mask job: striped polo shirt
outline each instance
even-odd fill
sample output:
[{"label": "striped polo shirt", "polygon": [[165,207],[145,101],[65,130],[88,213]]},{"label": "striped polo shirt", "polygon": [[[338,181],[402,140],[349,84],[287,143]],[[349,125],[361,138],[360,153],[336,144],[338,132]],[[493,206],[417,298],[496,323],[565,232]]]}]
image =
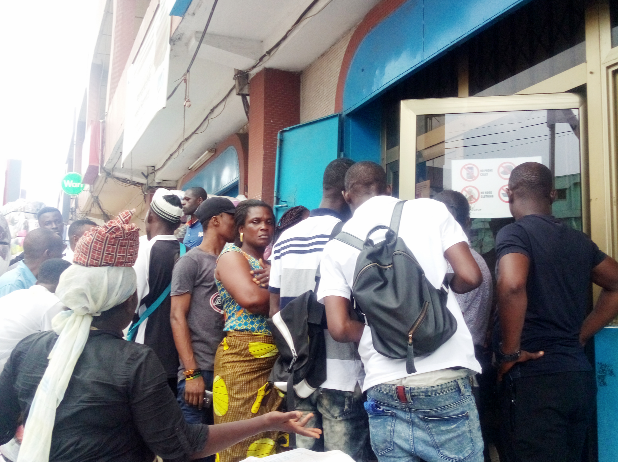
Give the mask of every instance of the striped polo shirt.
[{"label": "striped polo shirt", "polygon": [[[333,229],[340,220],[339,214],[332,210],[323,208],[311,211],[310,217],[282,233],[279,239],[274,245],[271,260],[271,268],[269,289],[271,293],[280,294],[280,309],[284,308],[288,303],[305,292],[315,288],[315,274],[321,259],[324,247],[329,240]],[[364,373],[355,343],[340,343],[333,340],[326,329],[325,332],[327,364],[327,379],[320,387],[343,391],[354,391],[356,384],[362,385]]]}]

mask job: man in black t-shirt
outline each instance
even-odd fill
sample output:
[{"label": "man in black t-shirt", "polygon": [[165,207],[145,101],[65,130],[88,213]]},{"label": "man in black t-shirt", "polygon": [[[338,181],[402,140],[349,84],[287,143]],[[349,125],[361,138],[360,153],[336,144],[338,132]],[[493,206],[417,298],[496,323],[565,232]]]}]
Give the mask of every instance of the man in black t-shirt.
[{"label": "man in black t-shirt", "polygon": [[159,189],[155,192],[145,219],[147,241],[141,238],[137,260],[134,266],[137,276],[138,308],[131,328],[138,320],[160,297],[167,290],[167,294],[160,304],[138,327],[134,339],[138,343],[146,344],[153,349],[164,367],[170,387],[175,395],[177,388],[177,377],[179,361],[174,341],[170,320],[171,303],[170,294],[173,268],[180,255],[181,245],[174,236],[174,232],[179,225],[182,212],[180,199],[174,195],[164,195],[167,191]]},{"label": "man in black t-shirt", "polygon": [[[528,162],[516,167],[511,174],[508,187],[509,207],[516,222],[503,228],[497,235],[497,284],[501,337],[497,358],[500,364],[499,377],[502,382],[503,435],[509,461],[574,461],[580,462],[587,429],[593,415],[596,391],[594,372],[584,352],[585,342],[618,315],[618,263],[606,255],[584,234],[567,227],[551,215],[551,205],[555,197],[550,170],[540,163]],[[603,289],[593,311],[587,315],[592,281]]]}]

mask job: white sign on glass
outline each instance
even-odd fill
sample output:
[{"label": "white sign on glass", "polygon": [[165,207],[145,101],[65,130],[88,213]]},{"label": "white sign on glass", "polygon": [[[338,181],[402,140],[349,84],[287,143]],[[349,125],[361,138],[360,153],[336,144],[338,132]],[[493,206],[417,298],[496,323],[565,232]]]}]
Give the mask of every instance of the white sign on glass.
[{"label": "white sign on glass", "polygon": [[525,162],[542,162],[540,155],[534,157],[501,158],[487,159],[467,159],[451,161],[451,186],[453,190],[461,192],[468,200],[471,209],[470,218],[502,218],[511,216],[508,205],[508,197],[506,191],[511,172],[515,167]]}]

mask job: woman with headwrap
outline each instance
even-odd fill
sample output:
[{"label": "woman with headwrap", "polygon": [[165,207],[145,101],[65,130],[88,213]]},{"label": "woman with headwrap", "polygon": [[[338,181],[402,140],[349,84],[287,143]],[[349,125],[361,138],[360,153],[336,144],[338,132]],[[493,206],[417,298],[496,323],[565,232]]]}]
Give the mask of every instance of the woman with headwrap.
[{"label": "woman with headwrap", "polygon": [[130,322],[137,302],[135,273],[132,267],[137,253],[138,228],[128,224],[131,212],[123,212],[117,219],[87,232],[76,247],[74,265],[62,274],[56,293],[69,310],[61,313],[53,319],[53,331],[30,335],[15,348],[0,377],[0,445],[12,438],[22,415],[25,421],[25,432],[17,462],[86,461],[152,462],[156,454],[166,460],[183,461],[195,456],[204,457],[266,428],[297,431],[303,434],[318,436],[317,430],[303,428],[306,419],[300,421],[297,413],[264,415],[260,422],[243,422],[216,427],[186,424],[173,394],[168,386],[164,369],[152,350],[148,347],[123,340],[122,331]]}]

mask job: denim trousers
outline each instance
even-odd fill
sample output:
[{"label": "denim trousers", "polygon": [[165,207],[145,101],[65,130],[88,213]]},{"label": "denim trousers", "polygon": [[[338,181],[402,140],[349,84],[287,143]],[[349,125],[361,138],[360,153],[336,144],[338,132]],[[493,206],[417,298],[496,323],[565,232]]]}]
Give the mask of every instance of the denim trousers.
[{"label": "denim trousers", "polygon": [[380,462],[405,461],[424,461],[429,462],[460,461],[483,462],[483,442],[478,414],[468,378],[454,380],[440,385],[428,387],[408,387],[385,384],[381,384],[368,389],[365,407],[368,413],[372,448]]},{"label": "denim trousers", "polygon": [[[179,404],[186,422],[190,424],[204,424],[213,425],[214,423],[213,412],[212,407],[200,409],[185,402],[184,396],[185,390],[185,380],[181,380],[178,384],[177,389],[177,401]],[[213,371],[202,371],[202,375],[204,379],[206,390],[212,391],[214,374]],[[215,456],[213,455],[205,458],[195,459],[199,462],[215,462]]]},{"label": "denim trousers", "polygon": [[307,426],[322,429],[323,433],[320,439],[296,436],[297,447],[319,452],[326,451],[339,450],[347,454],[358,462],[363,462],[369,459],[369,431],[367,417],[364,407],[363,393],[358,386],[354,392],[318,388],[310,397],[304,399],[296,398],[296,410],[313,413],[314,417],[308,422]]}]

